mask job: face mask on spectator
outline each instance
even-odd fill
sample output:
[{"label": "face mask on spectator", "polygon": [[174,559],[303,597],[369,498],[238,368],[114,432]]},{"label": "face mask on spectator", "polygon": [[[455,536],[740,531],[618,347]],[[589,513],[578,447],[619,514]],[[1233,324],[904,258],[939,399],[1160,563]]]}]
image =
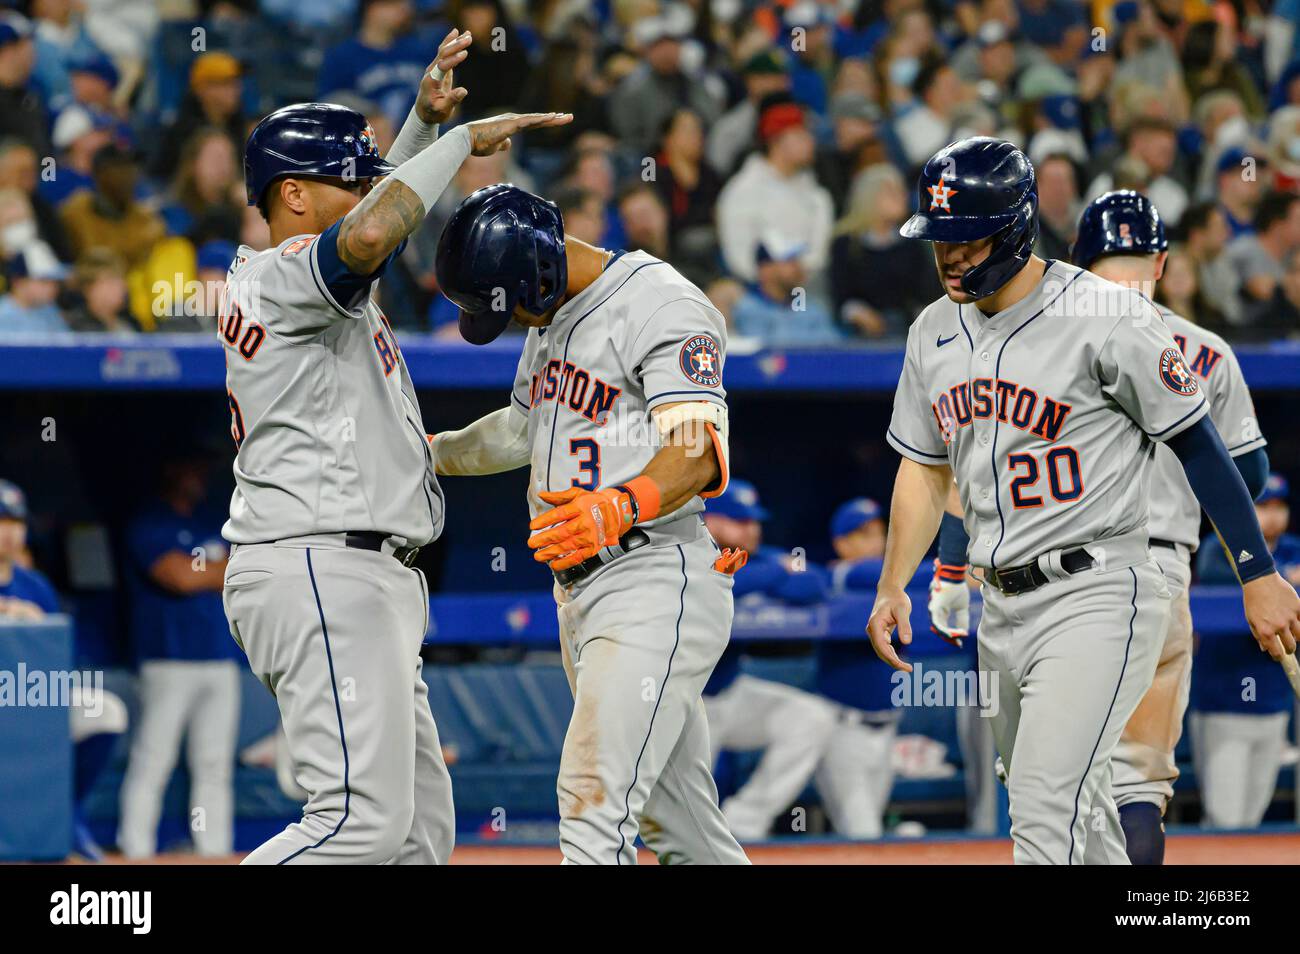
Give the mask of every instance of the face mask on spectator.
[{"label": "face mask on spectator", "polygon": [[900,57],[891,62],[889,68],[889,76],[891,84],[900,87],[909,87],[919,73],[920,63],[919,59],[914,57]]},{"label": "face mask on spectator", "polygon": [[18,250],[37,240],[38,236],[37,226],[34,220],[30,218],[9,223],[0,233],[0,245],[7,249]]}]

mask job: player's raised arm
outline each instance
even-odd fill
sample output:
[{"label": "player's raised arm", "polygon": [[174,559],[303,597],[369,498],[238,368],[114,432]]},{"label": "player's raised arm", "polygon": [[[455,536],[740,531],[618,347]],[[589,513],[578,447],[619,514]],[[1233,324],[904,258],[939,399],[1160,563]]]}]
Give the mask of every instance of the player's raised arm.
[{"label": "player's raised arm", "polygon": [[398,165],[417,155],[437,139],[439,125],[448,121],[467,95],[467,90],[454,84],[453,69],[466,59],[472,38],[468,31],[461,33],[453,26],[441,43],[434,59],[426,69],[419,88],[416,100],[385,159],[391,164]]},{"label": "player's raised arm", "polygon": [[403,163],[344,217],[337,238],[338,259],[355,275],[371,275],[417,227],[445,189],[468,155],[485,156],[510,147],[511,135],[530,128],[564,125],[572,121],[572,114],[514,114],[510,113],[463,125]]}]

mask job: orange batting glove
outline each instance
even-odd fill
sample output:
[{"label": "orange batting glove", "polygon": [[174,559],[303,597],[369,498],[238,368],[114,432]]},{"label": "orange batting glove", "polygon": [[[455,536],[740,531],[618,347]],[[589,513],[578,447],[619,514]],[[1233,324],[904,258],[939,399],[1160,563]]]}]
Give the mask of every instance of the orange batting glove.
[{"label": "orange batting glove", "polygon": [[536,561],[547,563],[552,570],[562,570],[576,565],[595,555],[599,550],[616,542],[634,524],[635,510],[629,493],[611,488],[589,491],[576,487],[560,492],[542,492],[539,497],[554,508],[539,515],[530,522],[530,529],[536,531],[528,540]]}]

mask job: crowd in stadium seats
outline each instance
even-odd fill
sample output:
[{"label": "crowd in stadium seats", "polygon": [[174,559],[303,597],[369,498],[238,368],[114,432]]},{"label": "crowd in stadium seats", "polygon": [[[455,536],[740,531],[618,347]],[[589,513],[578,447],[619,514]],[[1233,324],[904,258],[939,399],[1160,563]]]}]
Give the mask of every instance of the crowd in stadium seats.
[{"label": "crowd in stadium seats", "polygon": [[509,179],[556,199],[573,234],[606,246],[644,249],[668,259],[707,290],[732,323],[735,338],[782,347],[898,338],[939,289],[925,248],[898,238],[917,168],[936,148],[963,135],[994,134],[1022,144],[1038,167],[1042,221],[1039,254],[1067,258],[1078,210],[1105,189],[1134,188],[1151,196],[1177,239],[1159,297],[1190,318],[1243,342],[1300,334],[1300,5],[1294,0],[681,0],[333,0],[306,5],[277,0],[120,0],[114,3],[29,0],[0,15],[0,235],[7,292],[0,301],[0,332],[208,330],[225,266],[239,243],[266,247],[266,225],[244,204],[238,156],[250,125],[276,105],[313,98],[342,102],[366,112],[384,149],[410,108],[416,85],[450,23],[472,32],[475,41],[456,81],[469,89],[463,119],[509,110],[571,110],[576,122],[529,136],[510,155],[471,160],[384,284],[385,309],[396,326],[453,336],[453,310],[437,293],[431,255],[441,223],[460,198],[482,184]]}]

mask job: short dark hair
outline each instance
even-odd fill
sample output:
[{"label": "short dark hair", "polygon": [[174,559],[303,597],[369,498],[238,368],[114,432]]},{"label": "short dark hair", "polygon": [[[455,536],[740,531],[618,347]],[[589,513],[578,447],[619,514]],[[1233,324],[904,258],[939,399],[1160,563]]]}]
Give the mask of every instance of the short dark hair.
[{"label": "short dark hair", "polygon": [[1292,206],[1300,200],[1300,196],[1289,192],[1271,191],[1265,194],[1256,212],[1253,225],[1258,233],[1265,233],[1275,224],[1286,219]]},{"label": "short dark hair", "polygon": [[929,51],[922,56],[919,69],[911,87],[912,93],[918,97],[923,97],[937,79],[938,75],[946,68],[950,68],[947,58],[934,51]]},{"label": "short dark hair", "polygon": [[1173,136],[1177,135],[1176,127],[1166,119],[1152,116],[1138,116],[1129,124],[1124,133],[1123,140],[1126,149],[1130,146],[1134,138],[1142,133],[1153,132],[1163,133]]}]

